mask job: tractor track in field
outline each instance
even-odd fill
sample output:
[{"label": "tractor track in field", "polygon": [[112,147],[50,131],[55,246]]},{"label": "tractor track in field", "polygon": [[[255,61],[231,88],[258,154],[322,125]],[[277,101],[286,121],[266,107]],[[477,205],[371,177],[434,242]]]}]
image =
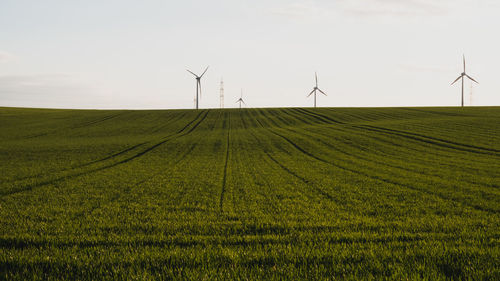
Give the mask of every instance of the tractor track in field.
[{"label": "tractor track in field", "polygon": [[10,191],[0,191],[0,196],[2,197],[11,195],[16,194],[22,192],[29,191],[39,187],[74,178],[81,176],[86,175],[104,170],[115,167],[122,164],[126,163],[140,157],[149,152],[168,141],[184,136],[190,133],[199,126],[200,123],[204,121],[208,114],[210,110],[207,110],[204,116],[197,122],[194,125],[191,129],[184,133],[182,132],[185,130],[192,124],[202,115],[203,111],[199,113],[196,117],[185,126],[176,133],[165,137],[162,141],[132,156],[114,163],[109,164],[104,166],[80,172],[43,181],[33,185],[29,185],[19,189],[15,189]]},{"label": "tractor track in field", "polygon": [[[74,166],[49,172],[52,173],[58,173],[66,171],[73,170],[91,165],[111,159],[126,153],[135,149],[143,145],[151,142],[152,141],[148,141],[140,143],[130,146],[129,146],[122,150],[111,154],[102,158],[84,163]],[[4,182],[7,183],[13,183],[25,180],[32,178],[35,178],[46,175],[48,173],[40,173],[36,175],[27,176]],[[165,127],[169,125],[174,121],[181,119],[181,118],[176,119],[170,118],[166,121],[171,121],[166,124],[159,127]],[[185,113],[179,116],[185,116]],[[159,130],[158,128],[155,132]],[[50,134],[46,133],[45,135]]]},{"label": "tractor track in field", "polygon": [[207,116],[210,111],[208,109],[205,114],[202,118],[191,127],[187,132],[183,133],[183,132],[201,116],[203,112],[201,112],[197,115],[195,119],[190,122],[176,133],[165,137],[164,138],[163,140],[134,155],[126,159],[120,161],[115,164],[122,164],[128,162],[137,158],[151,151],[167,142],[172,140],[186,135],[191,133],[193,131],[205,120]]},{"label": "tractor track in field", "polygon": [[[164,169],[159,171],[151,175],[147,178],[143,180],[141,180],[131,185],[128,185],[128,188],[124,189],[124,193],[129,193],[133,188],[137,187],[142,184],[149,182],[154,179],[158,176],[165,173]],[[190,146],[186,151],[176,158],[170,165],[175,166],[182,162],[187,156],[191,154],[196,147],[197,147],[198,143],[194,143],[190,145]],[[110,201],[115,201],[120,197],[122,197],[122,193],[119,194],[121,195],[117,197]],[[180,202],[177,199],[176,202]]]},{"label": "tractor track in field", "polygon": [[338,205],[343,205],[342,203],[333,196],[319,187],[317,187],[315,183],[299,175],[274,158],[268,151],[264,150],[264,152],[270,160],[271,160],[279,166],[283,170],[294,177],[298,179],[304,183],[308,186],[311,187],[318,193],[329,200],[337,204]]},{"label": "tractor track in field", "polygon": [[[289,174],[298,179],[309,186],[311,186],[315,191],[331,201],[335,202],[338,205],[343,205],[337,199],[327,192],[322,189],[318,187],[317,187],[315,183],[299,175],[291,170],[283,164],[274,158],[269,152],[264,149],[262,150],[266,155],[266,156],[276,164],[282,169]],[[262,144],[256,135],[252,132],[251,131],[252,136],[261,144]],[[261,126],[263,126],[261,122],[258,119],[257,121]]]},{"label": "tractor track in field", "polygon": [[[308,118],[303,118],[308,115],[305,115],[295,110],[285,109],[280,109],[280,114],[287,117],[287,119],[292,120],[292,122],[297,122],[297,126],[289,126],[287,127],[292,127],[294,128],[307,126],[318,125],[317,119],[316,118],[312,119]],[[320,122],[323,124],[328,124],[325,122]]]},{"label": "tractor track in field", "polygon": [[[428,152],[428,150],[424,150],[412,148],[411,147],[403,146],[401,144],[394,142],[389,141],[391,140],[383,140],[376,137],[372,134],[367,134],[362,132],[366,131],[368,130],[359,130],[359,128],[355,128],[354,126],[340,126],[331,127],[333,126],[330,126],[326,127],[321,127],[330,130],[339,130],[350,134],[361,135],[368,138],[372,139],[376,139],[378,141],[385,143],[389,142],[394,146],[403,147],[407,150],[410,149],[415,151],[416,152],[420,153],[424,153]],[[318,134],[323,136],[328,137],[328,135],[309,129],[306,128],[305,130],[310,132],[314,134]],[[289,115],[293,117],[294,113],[283,110],[282,112]],[[351,144],[344,141],[341,142],[347,145]],[[294,117],[297,118],[301,118],[298,116]],[[342,151],[345,155],[346,153]],[[325,121],[319,120],[323,122]],[[447,151],[449,150],[445,150],[443,151]],[[328,146],[332,147],[331,145]],[[358,148],[361,149],[361,147]],[[300,111],[295,111],[298,112]],[[383,134],[386,135],[388,134]]]},{"label": "tractor track in field", "polygon": [[[322,139],[321,137],[325,137],[328,138],[328,135],[323,134],[319,132],[312,131],[305,129],[303,131],[308,132],[308,136],[320,143],[339,153],[355,159],[359,159],[367,163],[374,163],[378,165],[386,166],[397,170],[401,170],[416,175],[424,175],[432,177],[438,181],[442,179],[439,175],[426,173],[411,168],[407,168],[403,166],[394,164],[390,164],[387,162],[381,161],[377,161],[370,158],[364,157],[359,154],[355,154],[349,153],[342,149],[340,149]],[[465,179],[461,181],[471,184],[482,187],[486,186],[494,188],[499,188],[499,186],[497,185],[486,183],[479,183]],[[354,161],[355,160],[348,159],[342,159],[342,161],[355,165],[359,164]],[[356,148],[365,152],[373,154],[378,157],[380,156],[374,153],[357,146]],[[286,130],[288,130],[296,134],[300,134],[302,133],[290,128]],[[342,142],[341,140],[337,140],[341,143],[348,146],[353,144],[346,142]],[[365,167],[369,169],[374,169],[369,167]]]},{"label": "tractor track in field", "polygon": [[[393,146],[404,148],[406,150],[411,150],[419,154],[419,155],[423,153],[425,154],[429,153],[428,149],[419,149],[409,146],[404,146],[399,143],[395,142],[390,139],[382,139],[376,136],[386,136],[390,138],[392,136],[388,134],[379,134],[367,133],[372,131],[366,130],[361,130],[352,126],[330,126],[326,127],[321,127],[329,130],[341,131],[350,135],[360,135],[366,138],[373,139],[382,143],[389,143]],[[327,137],[329,136],[310,129],[304,129],[314,134],[318,134]],[[439,154],[445,157],[450,157],[449,155],[450,151],[447,149],[442,151],[446,154]],[[451,164],[447,164],[451,167],[458,167],[458,166]],[[347,145],[351,144],[343,141],[341,142]],[[437,151],[433,151],[432,155],[436,155]],[[460,168],[464,168],[461,165]]]},{"label": "tractor track in field", "polygon": [[[109,199],[109,202],[116,202],[119,198],[124,196],[126,194],[130,193],[131,190],[156,178],[156,177],[165,171],[161,170],[151,175],[146,178],[136,182],[130,185],[126,185],[126,188],[123,188],[121,192],[117,195],[116,195]],[[77,219],[83,217],[87,215],[92,215],[93,211],[100,209],[103,205],[107,204],[98,203],[88,210],[80,212],[75,215],[72,219]],[[191,145],[189,149],[176,159],[172,164],[174,166],[178,164],[188,156],[194,149],[197,145],[197,143]]]},{"label": "tractor track in field", "polygon": [[[288,174],[298,179],[304,183],[309,187],[312,187],[316,194],[318,194],[323,197],[339,206],[345,206],[345,203],[339,200],[335,197],[331,195],[331,194],[320,188],[312,181],[306,178],[299,175],[290,169],[285,165],[272,156],[267,150],[264,149],[262,150],[268,159],[269,159],[284,171]],[[264,146],[258,137],[252,132],[251,133],[252,135],[263,148]],[[296,190],[307,197],[312,198],[309,194],[300,189]],[[254,118],[260,127],[267,129],[257,118]],[[281,148],[279,148],[282,152],[288,153]]]},{"label": "tractor track in field", "polygon": [[[269,193],[268,195],[267,193],[263,195],[267,203],[266,205],[276,213],[278,213],[279,209],[276,205],[276,203],[272,201],[269,197]],[[255,138],[258,143],[261,144],[260,140],[258,138],[254,133],[249,130],[251,130],[242,115],[243,114],[239,114],[244,130],[245,130],[249,131],[251,135]],[[263,184],[262,182],[258,181],[256,174],[259,174],[257,173],[250,173],[251,176],[253,181],[256,185],[261,186],[265,185],[269,188],[272,188],[265,180]],[[248,113],[248,112],[249,111],[245,112]]]},{"label": "tractor track in field", "polygon": [[[454,122],[452,127],[443,127],[439,128],[439,133],[447,133],[448,135],[457,133],[457,130],[468,131],[472,130],[479,129],[477,123],[468,123]],[[498,130],[494,131],[489,130],[487,131],[475,132],[473,136],[478,138],[491,140],[496,138],[497,144],[500,139]],[[436,129],[434,124],[412,124],[412,129],[416,128],[423,131],[432,131]]]},{"label": "tractor track in field", "polygon": [[395,135],[402,137],[443,147],[457,150],[464,151],[481,154],[500,156],[500,150],[478,146],[460,143],[429,136],[403,131],[391,129],[370,125],[360,125],[358,126],[353,126],[353,127],[365,130],[388,134]]},{"label": "tractor track in field", "polygon": [[[239,114],[241,122],[243,125],[244,130],[249,131],[251,135],[255,138],[258,143],[261,144],[260,140],[256,137],[254,133],[249,130],[251,130],[242,114]],[[263,196],[267,202],[267,206],[269,206],[274,212],[278,212],[278,207],[277,207],[275,202],[274,202],[269,198],[268,194],[264,194]],[[250,174],[254,183],[259,186],[264,186],[265,184],[268,188],[272,188],[269,184],[264,181],[265,182],[260,182],[255,174],[259,174],[255,172]],[[244,112],[248,114],[248,111]],[[259,125],[256,122],[255,125]],[[248,151],[246,151],[246,154],[248,154]]]},{"label": "tractor track in field", "polygon": [[69,128],[74,129],[75,129],[87,127],[104,122],[109,120],[128,113],[129,112],[121,112],[117,114],[114,114],[99,118],[99,119],[89,121],[78,124],[71,127]]},{"label": "tractor track in field", "polygon": [[285,127],[292,126],[293,124],[291,119],[285,118],[281,113],[280,115],[281,111],[272,111],[271,116],[275,119],[281,122],[284,126]]},{"label": "tractor track in field", "polygon": [[22,137],[19,139],[31,139],[40,137],[48,135],[52,133],[54,133],[58,131],[58,130],[56,131],[52,131],[40,133],[32,135]]},{"label": "tractor track in field", "polygon": [[177,121],[182,120],[187,114],[187,112],[183,112],[182,114],[178,114],[176,115],[174,114],[170,116],[165,120],[162,122],[164,122],[163,125],[158,126],[149,130],[149,133],[154,134],[159,132],[163,129],[168,127],[169,126],[173,123]]},{"label": "tractor track in field", "polygon": [[[186,153],[173,165],[177,165],[179,164],[195,149],[198,144],[198,142],[197,142],[192,145],[191,146],[187,153]],[[186,193],[186,187],[183,186],[183,188],[179,190],[179,194],[175,197],[174,203],[175,201],[177,204],[181,202],[181,201],[184,197]],[[217,118],[213,123],[209,131],[210,132],[212,132],[215,127],[217,122],[219,119],[221,114],[220,113],[217,117]],[[203,136],[202,136],[198,139],[203,139]]]},{"label": "tractor track in field", "polygon": [[[160,170],[147,178],[139,181],[133,184],[128,186],[127,188],[123,190],[125,193],[129,193],[133,188],[137,187],[142,184],[149,182],[165,172],[164,170]],[[189,148],[175,160],[170,164],[174,166],[175,166],[182,162],[189,155],[190,155],[199,143],[195,142],[195,143],[191,144]],[[121,197],[123,197],[123,193],[120,193],[120,194],[110,199],[111,202],[115,202],[117,200]],[[91,213],[90,214],[101,207],[103,205],[101,204],[97,205],[99,206],[94,206],[90,212],[87,213]],[[176,202],[180,202],[177,199]],[[213,128],[215,126],[212,126],[212,130]],[[198,124],[201,123],[200,121]]]},{"label": "tractor track in field", "polygon": [[[370,125],[354,125],[352,127],[364,130],[368,130],[377,132],[381,133],[397,135],[405,138],[409,138],[418,141],[436,145],[447,148],[451,148],[456,150],[465,151],[482,154],[492,155],[499,156],[500,150],[479,146],[460,143],[425,135],[403,131],[391,129]],[[294,108],[294,110],[308,115],[315,118],[320,121],[328,123],[325,119],[333,122],[337,124],[341,124],[345,125],[345,123],[329,118],[328,116],[317,113],[312,112],[306,109],[298,108]],[[462,116],[464,115],[451,114],[451,116]]]},{"label": "tractor track in field", "polygon": [[[99,162],[103,162],[121,155],[133,150],[145,144],[150,143],[148,142],[144,142],[126,148],[126,149],[120,151],[97,160],[95,160],[75,166],[58,170],[57,171],[53,171],[50,173],[59,173],[67,171],[69,171],[99,163]],[[41,173],[39,174],[16,179],[6,182],[7,183],[13,183],[25,180],[32,178],[36,178],[41,176],[48,175],[45,173]]]},{"label": "tractor track in field", "polygon": [[[327,137],[328,139],[329,136],[325,134],[308,129],[303,129],[308,132],[309,132],[310,136],[313,135],[319,135],[317,136],[312,136],[316,140],[340,153],[345,155],[363,160],[369,163],[375,163],[396,169],[405,171],[409,172],[413,174],[421,174],[421,172],[416,171],[413,169],[391,164],[381,161],[375,161],[371,159],[357,155],[345,152],[345,151],[334,146],[328,143],[319,137],[320,136]],[[464,181],[471,184],[496,188],[500,187],[498,185],[486,183],[480,183],[469,181],[466,179],[462,181]],[[432,177],[440,179],[439,175],[430,174],[426,173],[426,175],[432,176]],[[298,134],[302,134],[301,133],[291,128],[286,129]],[[357,146],[357,148],[368,153],[374,153]],[[345,145],[352,145],[351,143],[345,142],[338,140]],[[283,112],[292,116],[292,113],[284,111]],[[354,164],[356,164],[351,160],[344,160]],[[335,129],[332,127],[327,127],[327,129]],[[353,131],[357,134],[360,133],[357,131]],[[457,168],[459,166],[451,165]],[[370,139],[373,137],[369,135]],[[394,146],[398,144],[393,143]]]},{"label": "tractor track in field", "polygon": [[305,150],[294,142],[288,138],[268,128],[268,131],[277,136],[283,139],[291,145],[296,149],[304,154],[309,157],[342,170],[343,170],[366,177],[375,180],[401,187],[404,187],[416,191],[425,193],[430,195],[435,196],[444,200],[452,201],[478,210],[493,213],[500,213],[500,211],[473,204],[471,204],[461,201],[455,199],[438,193],[432,192],[428,190],[415,187],[407,184],[403,184],[384,178],[367,174],[363,172],[339,165],[326,160],[315,155]]},{"label": "tractor track in field", "polygon": [[121,112],[121,113],[109,115],[104,117],[100,117],[96,119],[88,121],[75,125],[64,128],[50,130],[45,132],[39,133],[32,135],[21,137],[21,139],[31,139],[48,135],[60,132],[64,130],[68,130],[82,128],[86,127],[106,121],[127,113],[128,112]]},{"label": "tractor track in field", "polygon": [[[264,121],[265,119],[268,125],[270,125],[267,127],[280,126],[273,118],[267,118],[268,116],[266,112],[262,109],[256,109],[256,112],[263,117]],[[262,126],[262,123],[258,120],[257,120],[261,126]],[[267,129],[269,128],[265,127],[263,128]]]},{"label": "tractor track in field", "polygon": [[315,115],[309,114],[309,112],[305,112],[301,110],[298,108],[290,108],[289,110],[285,110],[282,112],[285,112],[290,115],[295,114],[296,118],[301,118],[302,116],[303,120],[307,120],[312,123],[308,124],[310,125],[317,124],[332,124],[325,119]]},{"label": "tractor track in field", "polygon": [[426,113],[443,116],[460,117],[477,117],[473,115],[463,114],[459,114],[447,112],[437,112],[430,110],[426,110],[414,108],[409,108],[403,107],[400,109],[416,112],[421,112]]},{"label": "tractor track in field", "polygon": [[302,108],[295,108],[296,111],[300,112],[315,118],[318,120],[321,120],[322,122],[330,124],[334,123],[340,125],[345,125],[346,123],[339,121],[330,117],[326,115],[315,112]]},{"label": "tractor track in field", "polygon": [[227,172],[229,160],[230,146],[230,128],[231,124],[230,119],[231,114],[229,112],[228,114],[228,124],[227,139],[227,143],[226,150],[224,167],[223,174],[222,185],[219,203],[219,209],[220,213],[223,213],[223,205],[227,184]]},{"label": "tractor track in field", "polygon": [[[130,146],[122,150],[109,155],[102,158],[81,164],[75,166],[57,170],[56,171],[52,171],[49,173],[58,173],[75,170],[81,168],[102,162],[112,159],[133,150],[141,146],[153,141],[147,141],[141,143]],[[12,180],[5,182],[10,184],[22,181],[33,178],[37,178],[45,175],[48,173],[38,173],[40,174],[20,178]],[[202,113],[201,111],[195,118],[180,130],[176,133],[169,135],[163,138],[167,138],[183,131],[187,127],[193,123]],[[183,116],[186,114],[182,115]]]},{"label": "tractor track in field", "polygon": [[[379,132],[377,131],[374,135],[374,131],[357,128],[354,126],[349,127],[343,127],[348,129],[342,131],[351,135],[356,135],[361,136],[365,138],[372,139],[385,144],[390,144],[391,146],[403,148],[404,150],[411,151],[420,155],[429,154],[442,157],[449,158],[455,156],[457,151],[461,153],[461,150],[454,149],[450,150],[449,148],[436,146],[434,150],[428,150],[428,143],[422,142],[417,142],[419,146],[410,145],[412,142],[407,143],[407,142],[402,143],[398,142],[399,138],[394,138],[394,135]],[[473,161],[480,163],[485,163],[475,158]]]},{"label": "tractor track in field", "polygon": [[163,138],[163,140],[155,144],[136,154],[130,157],[120,161],[115,164],[122,164],[128,162],[137,158],[151,151],[167,142],[172,140],[186,135],[189,134],[197,128],[206,118],[210,111],[208,109],[201,119],[196,122],[187,132],[183,133],[188,127],[192,124],[201,116],[203,112],[200,112],[195,118],[176,133],[170,135]]},{"label": "tractor track in field", "polygon": [[73,169],[87,166],[108,160],[116,157],[126,153],[135,149],[145,144],[150,143],[148,142],[143,142],[129,147],[116,153],[110,155],[103,158],[79,165],[73,168]]},{"label": "tractor track in field", "polygon": [[[303,117],[308,116],[299,111],[294,108],[290,108],[292,109],[283,109],[281,112],[302,123],[308,126],[314,125],[318,125],[317,119],[316,117],[312,118],[305,118]],[[321,121],[321,124],[327,124],[327,122],[325,121]]]}]

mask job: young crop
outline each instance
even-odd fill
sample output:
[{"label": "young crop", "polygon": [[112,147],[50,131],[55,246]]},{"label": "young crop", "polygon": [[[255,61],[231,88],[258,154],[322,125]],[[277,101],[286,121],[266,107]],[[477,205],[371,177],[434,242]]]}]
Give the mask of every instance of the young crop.
[{"label": "young crop", "polygon": [[111,279],[262,280],[335,279],[450,280],[500,280],[500,107],[478,108],[314,108],[135,111],[54,110],[0,108],[0,280],[92,280]]}]

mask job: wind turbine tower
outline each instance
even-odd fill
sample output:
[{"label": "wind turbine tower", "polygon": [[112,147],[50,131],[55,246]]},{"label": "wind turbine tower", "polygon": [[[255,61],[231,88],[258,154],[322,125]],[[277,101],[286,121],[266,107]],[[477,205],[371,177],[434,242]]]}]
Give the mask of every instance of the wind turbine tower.
[{"label": "wind turbine tower", "polygon": [[470,100],[469,102],[471,107],[473,104],[473,86],[471,83],[470,88]]},{"label": "wind turbine tower", "polygon": [[316,95],[318,91],[324,95],[327,96],[320,88],[319,90],[318,83],[317,73],[315,73],[315,79],[316,83],[315,86],[312,91],[307,97],[312,96],[310,95],[314,94],[314,106],[316,109]]},{"label": "wind turbine tower", "polygon": [[461,107],[465,106],[464,105],[464,78],[466,77],[475,82],[479,84],[477,81],[468,75],[466,73],[466,65],[465,56],[463,56],[463,65],[464,69],[460,76],[452,83],[450,84],[452,85],[456,82],[461,79],[461,85],[462,83],[461,90]]},{"label": "wind turbine tower", "polygon": [[195,106],[197,110],[199,107],[199,98],[201,98],[201,79],[203,76],[207,71],[209,67],[208,65],[207,67],[203,73],[199,76],[193,72],[187,69],[186,70],[190,73],[194,75],[196,79],[196,94],[195,101],[196,99]]},{"label": "wind turbine tower", "polygon": [[224,108],[224,83],[222,78],[221,77],[220,88],[220,107],[221,109]]}]

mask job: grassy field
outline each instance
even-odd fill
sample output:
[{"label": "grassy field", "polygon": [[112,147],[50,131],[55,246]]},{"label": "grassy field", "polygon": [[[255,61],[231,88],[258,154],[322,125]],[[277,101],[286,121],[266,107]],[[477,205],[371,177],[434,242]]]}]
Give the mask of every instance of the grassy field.
[{"label": "grassy field", "polygon": [[222,110],[102,111],[0,108],[0,280],[41,279],[95,280],[100,279],[182,279],[203,280],[226,279],[321,279],[500,280],[500,108],[307,108]]}]

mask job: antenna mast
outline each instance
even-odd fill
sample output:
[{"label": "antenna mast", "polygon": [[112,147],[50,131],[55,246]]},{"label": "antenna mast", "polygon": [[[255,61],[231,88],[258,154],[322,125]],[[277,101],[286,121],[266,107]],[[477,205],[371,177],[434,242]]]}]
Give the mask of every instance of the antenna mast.
[{"label": "antenna mast", "polygon": [[224,108],[224,83],[222,78],[221,77],[220,88],[220,107],[221,109]]}]

